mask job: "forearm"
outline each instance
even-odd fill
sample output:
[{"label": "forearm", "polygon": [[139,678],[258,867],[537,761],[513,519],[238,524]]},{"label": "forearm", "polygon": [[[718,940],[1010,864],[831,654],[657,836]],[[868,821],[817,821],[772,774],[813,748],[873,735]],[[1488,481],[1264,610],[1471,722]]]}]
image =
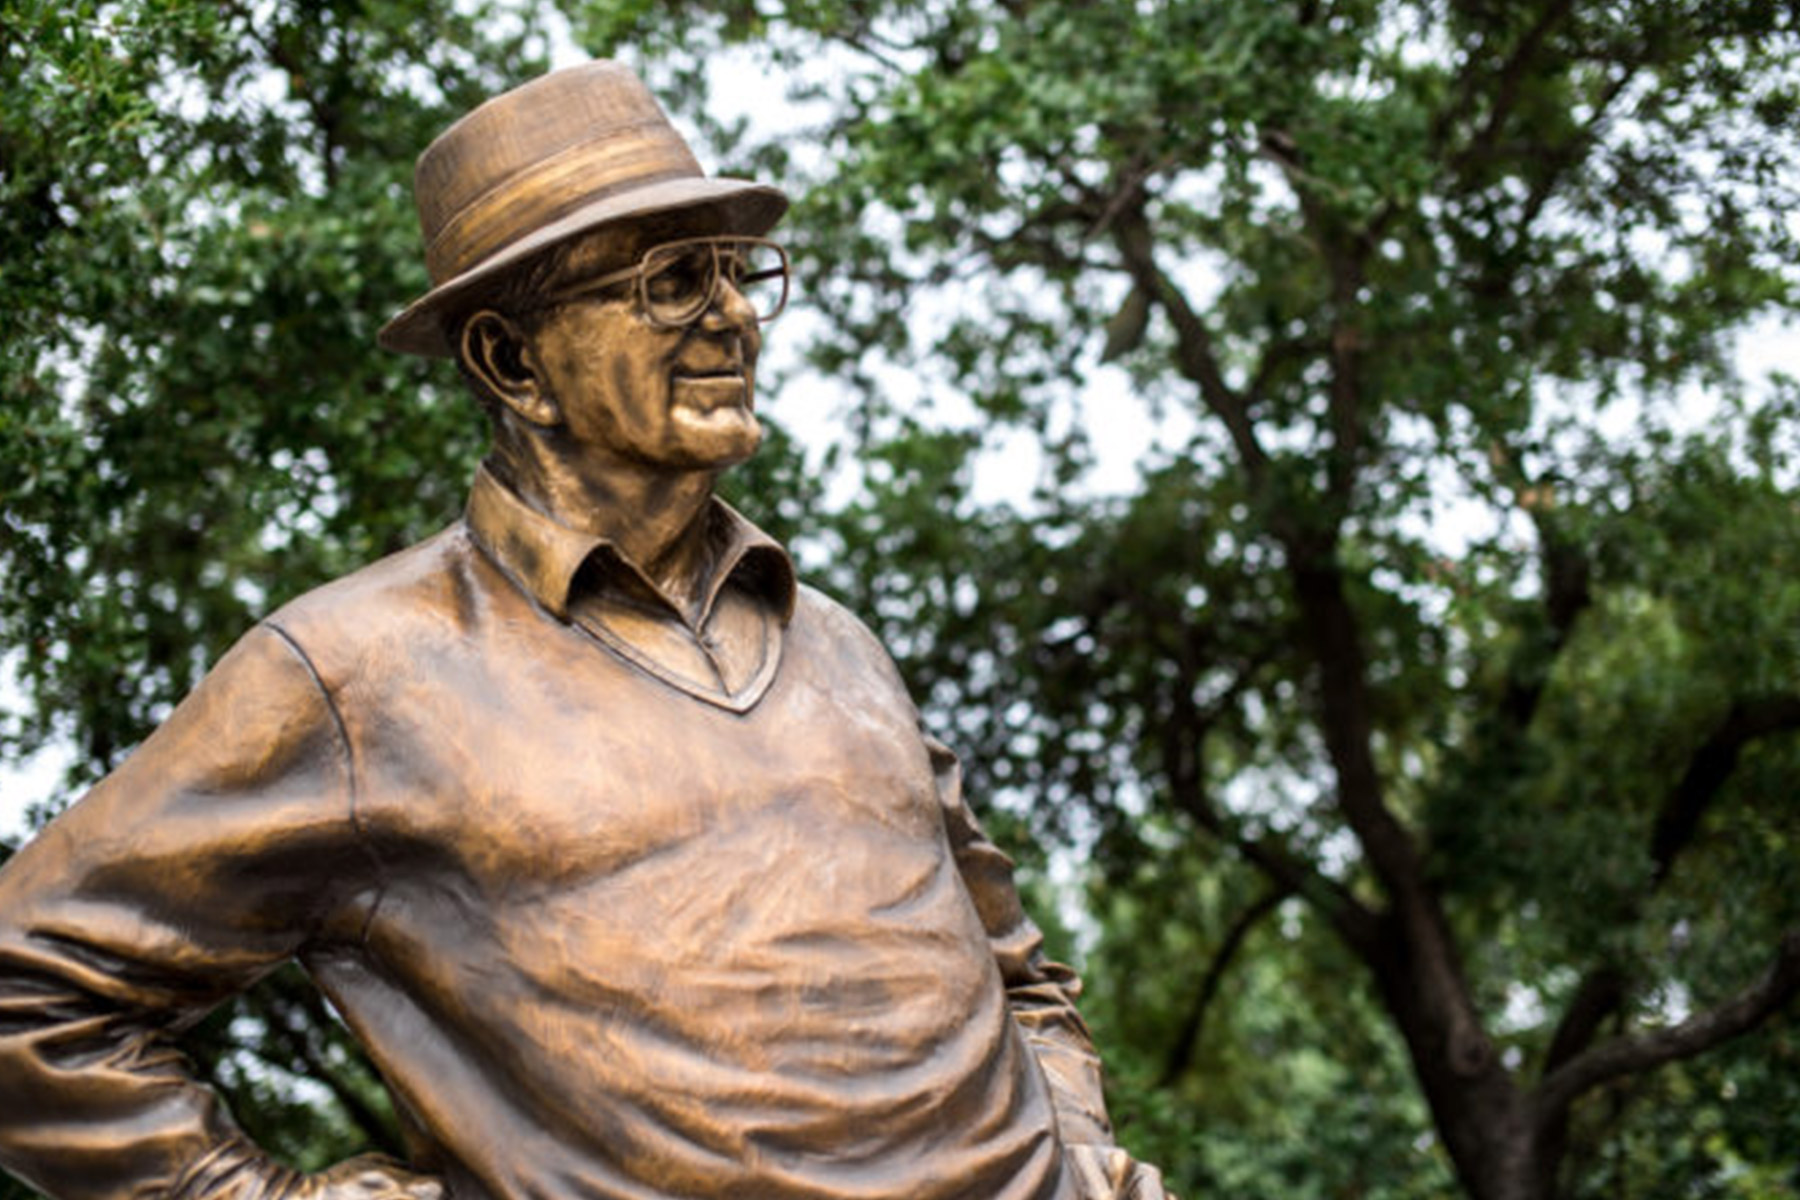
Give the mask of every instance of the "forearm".
[{"label": "forearm", "polygon": [[[190,1077],[185,1062],[168,1041],[165,1021],[146,1008],[133,1012],[67,983],[44,945],[21,947],[9,938],[0,953],[0,1163],[56,1200],[91,1200],[128,1195],[235,1200],[284,1200],[292,1194],[295,1174],[271,1162],[238,1134],[214,1094]],[[86,947],[56,946],[79,972]]]},{"label": "forearm", "polygon": [[240,1139],[236,1145],[222,1146],[169,1200],[443,1200],[443,1181],[410,1171],[400,1164],[381,1155],[359,1156],[316,1174],[302,1174],[274,1165],[254,1147]]},{"label": "forearm", "polygon": [[1066,1162],[1076,1181],[1077,1194],[1085,1200],[1174,1200],[1165,1192],[1159,1170],[1140,1162],[1116,1145],[1104,1101],[1100,1062],[1086,1027],[1073,1007],[1080,985],[1068,968],[1039,958],[1037,966],[1042,982],[1008,990],[1013,1010],[1049,1086]]},{"label": "forearm", "polygon": [[1042,934],[1024,913],[1013,877],[1011,861],[988,839],[962,796],[960,771],[953,753],[927,734],[924,740],[932,761],[948,839],[963,883],[982,923],[1007,996],[1009,1010],[1046,1083],[1067,1166],[1081,1200],[1168,1200],[1157,1169],[1138,1163],[1116,1145],[1105,1105],[1100,1062],[1087,1028],[1075,1007],[1082,988],[1072,969],[1044,957]]}]

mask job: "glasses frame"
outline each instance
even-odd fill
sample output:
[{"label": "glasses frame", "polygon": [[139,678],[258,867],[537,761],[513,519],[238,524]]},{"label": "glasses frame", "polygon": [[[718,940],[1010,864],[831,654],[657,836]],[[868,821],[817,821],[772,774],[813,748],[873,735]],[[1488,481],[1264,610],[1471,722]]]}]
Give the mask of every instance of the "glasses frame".
[{"label": "glasses frame", "polygon": [[[646,250],[632,266],[549,293],[536,308],[547,310],[629,282],[640,312],[653,327],[672,330],[688,328],[700,321],[717,301],[719,284],[726,277],[721,269],[721,250],[748,245],[772,250],[779,260],[780,266],[730,280],[734,290],[740,285],[780,277],[781,294],[767,315],[757,313],[758,326],[771,322],[784,311],[790,294],[791,266],[784,246],[767,238],[732,235],[707,235],[662,242]],[[698,247],[709,248],[709,282],[701,299],[693,302],[693,311],[677,320],[662,317],[648,294],[648,282],[653,276],[649,269],[657,258],[678,256],[681,252]]]}]

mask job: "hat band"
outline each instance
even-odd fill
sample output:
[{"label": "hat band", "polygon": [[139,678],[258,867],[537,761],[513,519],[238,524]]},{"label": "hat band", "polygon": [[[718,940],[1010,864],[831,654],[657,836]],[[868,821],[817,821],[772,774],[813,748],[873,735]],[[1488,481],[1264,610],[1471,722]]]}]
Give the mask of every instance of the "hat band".
[{"label": "hat band", "polygon": [[704,175],[696,158],[669,124],[657,120],[626,131],[610,130],[607,138],[576,144],[489,189],[461,210],[432,239],[426,250],[427,267],[434,286],[463,273],[520,237],[581,208],[619,194],[672,179]]}]

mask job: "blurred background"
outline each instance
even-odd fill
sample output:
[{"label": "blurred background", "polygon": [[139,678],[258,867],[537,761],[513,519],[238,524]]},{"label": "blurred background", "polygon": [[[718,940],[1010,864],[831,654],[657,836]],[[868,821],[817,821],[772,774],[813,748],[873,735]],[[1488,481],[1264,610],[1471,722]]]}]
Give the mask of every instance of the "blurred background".
[{"label": "blurred background", "polygon": [[[887,641],[936,732],[962,752],[978,810],[1008,848],[1057,954],[1081,965],[1122,1141],[1194,1198],[1800,1198],[1800,383],[1800,76],[1800,21],[1774,0],[448,0],[0,0],[0,812],[11,845],[124,757],[244,629],[288,598],[456,520],[485,432],[452,367],[377,351],[374,330],[426,284],[410,191],[411,160],[455,115],[552,66],[599,54],[634,64],[715,171],[784,185],[797,302],[770,334],[760,402],[770,439],[725,491]],[[194,1031],[184,1045],[253,1137],[302,1168],[399,1139],[381,1085],[298,972],[281,971]]]}]

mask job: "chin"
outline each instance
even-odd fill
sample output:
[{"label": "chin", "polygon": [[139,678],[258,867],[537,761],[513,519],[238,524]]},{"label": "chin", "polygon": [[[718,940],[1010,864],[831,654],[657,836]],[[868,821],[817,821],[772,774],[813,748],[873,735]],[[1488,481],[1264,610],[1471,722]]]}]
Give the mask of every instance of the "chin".
[{"label": "chin", "polygon": [[680,430],[680,437],[664,460],[670,465],[721,470],[749,458],[763,442],[763,426],[749,410],[737,407],[736,410],[718,410]]},{"label": "chin", "polygon": [[698,469],[724,469],[748,460],[760,446],[763,436],[762,424],[752,415],[744,411],[741,421],[722,429],[709,421],[709,428],[689,431],[676,452],[668,456],[670,463]]},{"label": "chin", "polygon": [[720,460],[721,466],[734,466],[751,458],[759,448],[763,439],[763,432],[760,422],[751,417],[751,427],[727,453]]}]

